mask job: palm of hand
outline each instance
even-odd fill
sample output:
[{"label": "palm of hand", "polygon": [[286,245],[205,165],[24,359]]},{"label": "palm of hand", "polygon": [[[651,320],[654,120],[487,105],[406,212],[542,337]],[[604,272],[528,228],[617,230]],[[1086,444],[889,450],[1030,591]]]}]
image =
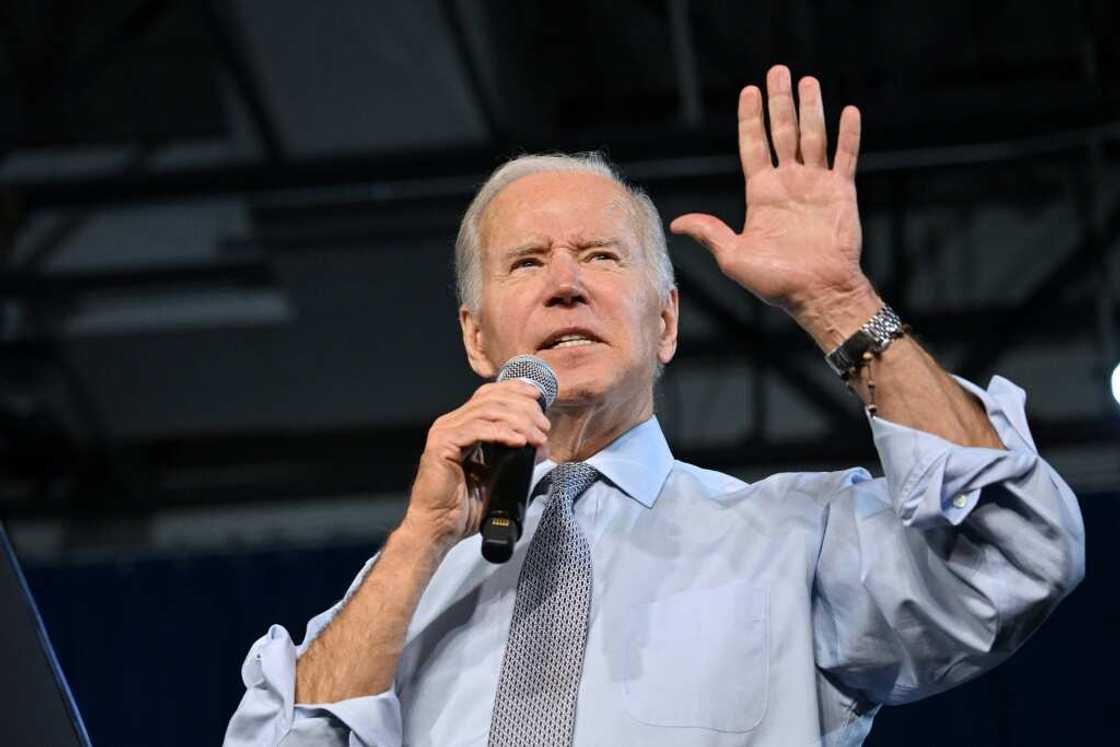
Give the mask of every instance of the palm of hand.
[{"label": "palm of hand", "polygon": [[[690,214],[676,218],[670,229],[690,235],[710,250],[723,272],[762,300],[797,315],[810,306],[869,286],[859,266],[862,239],[854,180],[859,143],[859,112],[848,106],[841,115],[834,166],[827,164],[827,139],[819,83],[810,77],[800,82],[800,114],[795,111],[789,69],[776,65],[767,75],[771,137],[767,136],[760,89],[750,85],[741,92],[739,104],[739,150],[746,182],[747,211],[743,231],[738,234],[712,215]],[[771,160],[770,140],[779,159],[776,167]]]},{"label": "palm of hand", "polygon": [[803,298],[844,286],[860,273],[861,231],[854,182],[830,170],[811,168],[798,164],[790,164],[756,174],[747,183],[748,207],[744,227],[716,257],[723,272],[767,303],[785,307],[799,303]]}]

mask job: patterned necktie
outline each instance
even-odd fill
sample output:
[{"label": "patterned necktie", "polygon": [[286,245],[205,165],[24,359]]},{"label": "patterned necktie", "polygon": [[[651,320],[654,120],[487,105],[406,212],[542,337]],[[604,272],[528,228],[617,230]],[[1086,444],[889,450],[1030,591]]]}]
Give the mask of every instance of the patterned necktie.
[{"label": "patterned necktie", "polygon": [[589,543],[577,524],[573,511],[574,502],[598,477],[597,469],[583,462],[559,464],[552,472],[548,503],[528,549],[518,581],[512,620],[496,695],[489,738],[490,747],[571,745],[577,698],[585,651],[592,591],[592,567]]}]

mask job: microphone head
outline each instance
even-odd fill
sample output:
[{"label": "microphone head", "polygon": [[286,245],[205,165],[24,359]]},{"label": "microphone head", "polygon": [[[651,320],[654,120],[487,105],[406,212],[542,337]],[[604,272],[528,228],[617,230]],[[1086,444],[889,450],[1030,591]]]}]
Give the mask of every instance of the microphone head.
[{"label": "microphone head", "polygon": [[541,393],[542,409],[547,410],[554,402],[558,394],[558,383],[555,374],[549,365],[541,358],[531,355],[519,355],[508,360],[501,368],[497,377],[497,381],[503,381],[511,379],[524,379],[537,386]]}]

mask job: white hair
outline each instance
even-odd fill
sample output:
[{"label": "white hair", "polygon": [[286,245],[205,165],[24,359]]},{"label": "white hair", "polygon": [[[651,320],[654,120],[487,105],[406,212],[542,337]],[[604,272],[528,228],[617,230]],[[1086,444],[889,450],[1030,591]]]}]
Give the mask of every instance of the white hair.
[{"label": "white hair", "polygon": [[528,154],[511,159],[496,169],[478,191],[468,208],[460,225],[455,247],[455,264],[458,299],[473,313],[477,313],[481,302],[482,267],[481,262],[480,227],[486,208],[502,189],[520,178],[539,173],[554,172],[572,172],[589,173],[610,179],[620,186],[630,198],[631,210],[652,283],[661,303],[665,302],[674,284],[674,275],[660,216],[652,201],[643,190],[627,183],[600,152],[572,154]]}]

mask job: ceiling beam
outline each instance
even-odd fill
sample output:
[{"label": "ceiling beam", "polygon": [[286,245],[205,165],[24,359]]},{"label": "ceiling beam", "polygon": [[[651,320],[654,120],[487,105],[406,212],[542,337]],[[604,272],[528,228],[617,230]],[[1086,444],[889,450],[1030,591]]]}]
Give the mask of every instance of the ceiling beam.
[{"label": "ceiling beam", "polygon": [[[915,311],[906,316],[919,341],[935,348],[938,356],[951,353],[961,345],[970,343],[978,331],[990,327],[1010,327],[1022,319],[1022,310],[1016,306],[993,306],[958,309]],[[1066,301],[1051,306],[1048,313],[1024,329],[1019,342],[1032,341],[1038,343],[1071,342],[1095,336],[1100,314],[1093,304],[1085,301]],[[732,344],[723,335],[701,338],[682,338],[675,360],[716,361],[749,357],[745,346]],[[790,324],[787,329],[766,330],[764,343],[767,349],[788,351],[805,350],[805,333]],[[1113,323],[1120,326],[1120,308],[1113,312]]]},{"label": "ceiling beam", "polygon": [[437,0],[436,4],[445,21],[453,48],[462,66],[462,71],[472,100],[480,113],[490,139],[499,141],[508,138],[508,129],[502,123],[492,97],[488,94],[483,78],[482,67],[477,55],[473,51],[471,41],[466,32],[466,22],[461,13],[460,4],[457,0]]},{"label": "ceiling beam", "polygon": [[[1029,334],[1032,327],[1041,320],[1054,321],[1054,308],[1065,290],[1081,277],[1099,271],[1102,259],[1120,235],[1120,202],[1118,200],[1107,217],[1099,234],[1084,233],[1062,255],[1061,261],[1023,296],[1016,306],[996,322],[978,327],[971,336],[971,344],[959,367],[962,377],[974,379],[989,371],[1004,353]],[[1061,320],[1068,327],[1068,320]]]},{"label": "ceiling beam", "polygon": [[223,286],[272,287],[277,283],[272,267],[260,259],[232,260],[188,263],[150,268],[100,271],[37,272],[17,270],[0,273],[0,297],[39,301],[68,301],[79,295],[112,291],[133,291],[157,289],[175,289],[191,286]]},{"label": "ceiling beam", "polygon": [[[231,163],[217,166],[183,167],[157,173],[100,175],[68,179],[18,180],[0,181],[0,189],[14,194],[26,211],[83,206],[139,203],[340,188],[378,202],[456,197],[468,200],[488,173],[513,153],[540,150],[578,151],[600,149],[609,143],[612,158],[621,166],[623,173],[647,186],[672,185],[694,188],[707,184],[721,189],[741,182],[737,157],[727,151],[726,138],[704,131],[683,133],[678,129],[647,128],[585,136],[561,142],[525,142],[514,145],[445,147],[372,154],[332,155],[288,160],[283,163]],[[1008,162],[1036,163],[1041,158],[1080,153],[1088,142],[1101,142],[1111,158],[1120,139],[1120,122],[1104,126],[1079,129],[1021,141],[864,153],[860,163],[860,175],[975,165],[1005,169]],[[655,159],[647,158],[652,151],[663,155]]]},{"label": "ceiling beam", "polygon": [[197,0],[196,4],[215,44],[218,56],[230,77],[235,90],[246,109],[250,122],[267,159],[275,164],[287,159],[286,149],[280,133],[269,111],[265,95],[246,51],[246,45],[238,29],[229,4],[223,2],[219,8],[219,0]]},{"label": "ceiling beam", "polygon": [[[96,506],[100,517],[145,515],[157,510],[225,504],[242,504],[361,494],[407,493],[427,434],[427,426],[400,426],[292,433],[260,432],[152,439],[117,444],[115,458],[127,464],[146,489],[125,500],[111,482],[89,481],[61,500],[45,502],[27,497],[26,483],[34,476],[16,475],[7,469],[0,471],[0,519],[82,516],[82,507]],[[723,470],[833,468],[876,465],[877,457],[866,424],[853,422],[843,428],[830,430],[826,436],[809,439],[763,440],[750,438],[721,445],[673,443],[676,458],[708,468]],[[1068,447],[1120,445],[1120,418],[1113,417],[1031,418],[1031,431],[1039,448],[1045,451]],[[57,462],[45,464],[64,477],[69,466]]]},{"label": "ceiling beam", "polygon": [[[768,337],[758,326],[742,320],[737,313],[720,302],[683,268],[676,268],[676,280],[682,299],[703,312],[720,330],[719,338],[726,348],[748,358],[756,365],[764,366],[776,372],[787,385],[833,426],[845,425],[853,419],[851,404],[845,397],[845,391],[842,387],[835,390],[823,387],[807,374],[799,359],[786,355],[786,350],[773,345]],[[805,341],[801,338],[798,347],[802,347]]]},{"label": "ceiling beam", "polygon": [[[26,56],[9,49],[9,56],[17,69],[14,78],[21,83],[24,107],[33,130],[39,130],[31,139],[40,138],[53,131],[59,115],[58,108],[79,99],[120,56],[131,52],[168,13],[177,4],[177,0],[141,0],[134,4],[123,19],[92,45],[84,49],[69,50],[69,57],[64,59],[54,77],[44,78],[44,71],[53,72],[31,49]],[[0,145],[0,160],[14,151],[13,147]],[[96,13],[97,5],[91,4],[89,12]],[[62,47],[51,39],[52,47]]]}]

